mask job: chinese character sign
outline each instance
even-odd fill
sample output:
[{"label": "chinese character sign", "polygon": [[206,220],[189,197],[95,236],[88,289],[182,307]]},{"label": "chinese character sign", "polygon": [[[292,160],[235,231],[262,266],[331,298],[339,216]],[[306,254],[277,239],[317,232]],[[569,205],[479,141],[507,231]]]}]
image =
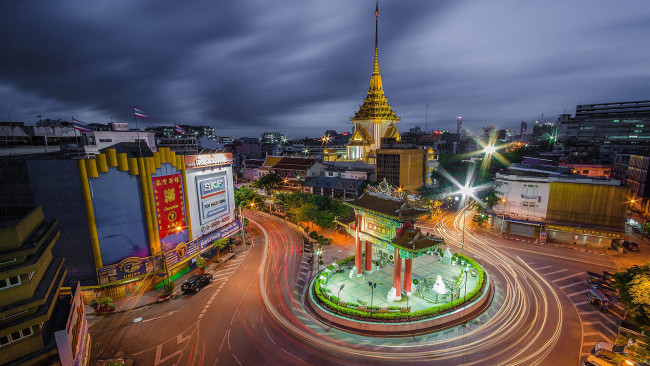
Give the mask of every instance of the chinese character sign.
[{"label": "chinese character sign", "polygon": [[175,174],[166,176],[152,178],[156,213],[160,237],[161,241],[165,243],[165,251],[173,249],[179,243],[189,241],[185,215],[185,211],[182,186],[181,174]]}]

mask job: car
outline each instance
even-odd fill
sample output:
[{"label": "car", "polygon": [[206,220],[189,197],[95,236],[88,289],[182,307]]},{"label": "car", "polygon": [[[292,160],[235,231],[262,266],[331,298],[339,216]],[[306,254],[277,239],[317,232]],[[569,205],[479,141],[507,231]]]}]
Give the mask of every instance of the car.
[{"label": "car", "polygon": [[638,252],[640,250],[639,246],[636,242],[628,241],[624,241],[622,245],[623,245],[624,248],[630,251],[634,251]]},{"label": "car", "polygon": [[213,275],[206,273],[200,274],[192,276],[183,282],[181,286],[181,290],[185,293],[195,293],[199,291],[203,287],[212,282]]}]

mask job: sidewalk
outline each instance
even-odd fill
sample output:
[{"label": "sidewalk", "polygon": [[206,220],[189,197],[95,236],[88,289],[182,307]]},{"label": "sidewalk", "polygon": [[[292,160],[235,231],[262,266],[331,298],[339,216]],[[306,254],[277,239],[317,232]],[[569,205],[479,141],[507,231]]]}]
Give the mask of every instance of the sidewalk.
[{"label": "sidewalk", "polygon": [[[107,315],[127,312],[133,310],[154,304],[159,303],[159,296],[162,292],[161,288],[140,294],[140,296],[135,296],[114,302],[115,307],[115,311],[104,313],[95,313],[94,309],[88,305],[85,305],[85,312],[87,317],[97,317]],[[234,257],[243,250],[244,245],[240,244],[235,246],[232,253],[227,249],[221,251],[219,257],[219,263],[216,262],[218,256],[214,255],[212,258],[206,259],[206,273],[213,273],[220,267],[229,260]],[[179,297],[181,284],[187,279],[194,275],[198,274],[198,268],[195,268],[172,281],[175,285],[173,297],[170,301]]]}]

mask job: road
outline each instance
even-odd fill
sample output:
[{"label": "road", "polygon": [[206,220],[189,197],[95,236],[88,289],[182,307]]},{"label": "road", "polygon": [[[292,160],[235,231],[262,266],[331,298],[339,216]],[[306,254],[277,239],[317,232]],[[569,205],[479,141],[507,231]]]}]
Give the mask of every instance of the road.
[{"label": "road", "polygon": [[[123,314],[111,315],[93,323],[90,329],[94,341],[99,341],[105,357],[120,349],[138,365],[352,365],[405,363],[447,365],[576,365],[593,344],[602,338],[613,339],[617,318],[612,315],[604,315],[586,303],[585,271],[611,269],[613,262],[607,256],[505,240],[471,228],[466,231],[464,250],[487,269],[495,286],[495,297],[490,307],[474,321],[435,333],[414,334],[403,337],[383,337],[345,332],[315,319],[304,306],[303,297],[310,273],[309,248],[305,249],[301,237],[282,220],[259,213],[248,214],[253,242],[245,251],[214,273],[214,282],[196,294]],[[422,221],[419,226],[444,237],[453,250],[460,250],[460,215],[445,214],[434,220]]]}]

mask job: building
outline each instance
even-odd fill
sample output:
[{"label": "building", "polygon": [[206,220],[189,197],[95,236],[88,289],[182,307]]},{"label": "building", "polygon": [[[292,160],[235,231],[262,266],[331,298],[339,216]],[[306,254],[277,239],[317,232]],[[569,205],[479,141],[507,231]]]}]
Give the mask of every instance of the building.
[{"label": "building", "polygon": [[153,289],[162,277],[154,276],[154,281],[143,281],[153,273],[161,273],[176,277],[192,268],[197,255],[208,248],[213,241],[233,234],[240,226],[234,215],[234,203],[231,154],[177,155],[166,147],[153,152],[135,144],[122,143],[102,151],[93,158],[76,160],[58,156],[35,156],[0,160],[0,177],[12,177],[0,179],[0,206],[41,205],[48,216],[57,217],[62,233],[62,240],[54,246],[54,253],[67,259],[68,267],[68,283],[73,284],[79,281],[82,286],[96,286],[96,291],[85,291],[86,300],[101,296],[109,296],[115,299],[130,297],[138,291]]},{"label": "building", "polygon": [[[54,333],[65,327],[68,311],[69,301],[59,301],[60,291],[66,275],[63,258],[53,256],[52,250],[60,236],[57,219],[46,219],[42,207],[15,207],[0,210],[0,364],[7,365],[63,364],[59,358]],[[87,361],[79,364],[87,365]]]},{"label": "building", "polygon": [[650,144],[650,101],[632,101],[626,102],[577,105],[575,117],[566,114],[560,115],[558,130],[558,139],[562,144],[563,149],[572,159],[585,158],[604,164],[612,164],[616,154],[638,154],[641,148]]},{"label": "building", "polygon": [[156,137],[156,145],[160,148],[167,148],[176,153],[184,155],[198,154],[199,148],[196,136],[188,135],[186,136],[160,137]]},{"label": "building", "polygon": [[630,155],[629,163],[626,175],[626,185],[631,188],[631,193],[636,197],[646,199],[650,199],[650,175],[649,177],[650,156]]},{"label": "building", "polygon": [[272,171],[281,177],[287,180],[296,182],[300,180],[304,180],[307,176],[307,173],[310,167],[315,164],[316,160],[315,158],[287,157],[283,157],[272,167]]},{"label": "building", "polygon": [[325,195],[344,199],[354,197],[358,195],[360,190],[363,186],[364,182],[363,180],[335,177],[315,176],[317,177],[307,177],[303,185],[302,191],[306,193]]},{"label": "building", "polygon": [[433,150],[417,149],[391,148],[377,150],[376,173],[377,182],[385,179],[388,183],[405,190],[412,192],[426,184],[431,184],[430,175],[429,171],[433,172],[435,168],[433,164],[434,160],[434,154]]},{"label": "building", "polygon": [[368,93],[361,107],[350,120],[354,125],[354,131],[350,140],[347,146],[347,159],[352,160],[360,160],[372,164],[375,162],[376,151],[381,148],[381,138],[393,138],[399,141],[400,137],[396,124],[401,120],[393,110],[384,94],[382,79],[379,72],[378,49],[378,8],[375,13],[376,17],[376,24],[374,58],[374,63]]},{"label": "building", "polygon": [[573,163],[561,162],[559,166],[563,166],[571,168],[573,174],[577,174],[590,177],[595,178],[599,177],[610,178],[611,171],[612,167],[611,165],[595,164],[577,163]]},{"label": "building", "polygon": [[336,177],[346,179],[375,181],[375,166],[359,162],[346,162],[338,161],[336,162],[317,162],[308,169],[307,176],[310,177]]},{"label": "building", "polygon": [[286,137],[284,134],[277,132],[264,132],[263,134],[262,132],[261,140],[262,144],[265,144],[278,145],[283,143],[286,142]]},{"label": "building", "polygon": [[544,241],[608,246],[613,238],[625,238],[625,224],[629,191],[628,187],[620,186],[620,181],[603,178],[593,178],[572,174],[569,167],[535,166],[520,164],[512,164],[506,171],[497,173],[495,192],[500,201],[493,207],[493,225],[505,234],[537,240]]}]

